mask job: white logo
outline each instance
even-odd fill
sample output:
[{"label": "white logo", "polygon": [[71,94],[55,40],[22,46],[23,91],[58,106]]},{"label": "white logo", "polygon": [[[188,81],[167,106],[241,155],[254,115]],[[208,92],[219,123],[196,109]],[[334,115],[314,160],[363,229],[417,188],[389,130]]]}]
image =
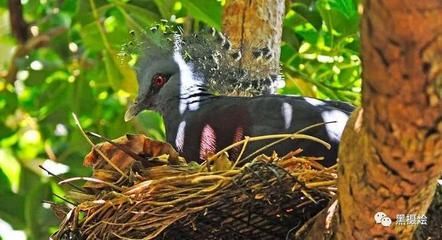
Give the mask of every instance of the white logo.
[{"label": "white logo", "polygon": [[378,224],[380,224],[386,227],[390,226],[392,224],[392,220],[383,212],[377,212],[374,216],[375,222]]},{"label": "white logo", "polygon": [[392,220],[388,217],[387,216],[383,218],[382,217],[381,224],[382,225],[385,227],[389,227],[392,223]]},{"label": "white logo", "polygon": [[[428,225],[427,221],[428,219],[425,215],[413,214],[409,213],[411,214],[397,214],[395,220],[395,225]],[[376,224],[380,224],[385,227],[389,227],[393,224],[393,220],[389,217],[383,212],[378,212],[374,215],[374,219],[376,223]]]},{"label": "white logo", "polygon": [[381,212],[377,212],[374,216],[375,222],[379,224],[383,218],[387,216],[385,213]]}]

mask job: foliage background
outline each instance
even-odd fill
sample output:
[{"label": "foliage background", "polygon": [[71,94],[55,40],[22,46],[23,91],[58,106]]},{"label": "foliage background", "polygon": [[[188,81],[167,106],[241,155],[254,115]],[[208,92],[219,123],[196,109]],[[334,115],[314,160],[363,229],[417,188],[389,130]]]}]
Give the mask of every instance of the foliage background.
[{"label": "foliage background", "polygon": [[[0,0],[0,203],[0,220],[8,223],[15,229],[24,231],[28,239],[47,239],[48,235],[56,230],[57,222],[51,211],[41,201],[46,200],[60,202],[53,194],[63,196],[63,191],[53,178],[48,177],[37,166],[42,164],[53,171],[64,173],[64,177],[87,176],[91,171],[81,166],[83,157],[91,148],[75,126],[71,113],[76,112],[84,128],[114,139],[126,133],[145,133],[153,138],[164,139],[164,130],[160,116],[151,112],[145,112],[132,122],[125,123],[123,118],[126,107],[136,89],[135,75],[129,66],[121,61],[120,50],[130,40],[130,30],[141,31],[164,18],[182,25],[185,33],[197,32],[206,25],[220,29],[223,2],[214,0],[197,1],[183,0],[22,0],[24,17],[34,38],[41,36],[57,28],[61,33],[54,37],[44,46],[30,50],[24,57],[14,59],[13,54],[21,43],[11,35],[7,0]],[[339,99],[358,104],[360,88],[359,25],[360,10],[358,0],[300,0],[287,3],[287,13],[285,17],[281,62],[286,81],[286,86],[279,91],[283,94],[299,94],[321,98]],[[5,78],[12,63],[19,70],[11,85]],[[4,231],[5,224],[0,222],[0,239],[16,239]]]}]

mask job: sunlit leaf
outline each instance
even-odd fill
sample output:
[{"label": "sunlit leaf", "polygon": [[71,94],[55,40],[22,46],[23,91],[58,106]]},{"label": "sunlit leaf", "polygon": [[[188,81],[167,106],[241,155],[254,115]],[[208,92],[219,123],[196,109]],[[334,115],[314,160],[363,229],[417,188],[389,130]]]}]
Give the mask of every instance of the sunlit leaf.
[{"label": "sunlit leaf", "polygon": [[357,15],[356,7],[356,3],[352,0],[327,0],[331,8],[331,9],[335,9],[339,11],[346,16],[347,19],[351,19],[353,16]]},{"label": "sunlit leaf", "polygon": [[162,17],[167,19],[169,17],[173,14],[172,9],[173,11],[173,6],[176,1],[174,0],[154,0],[154,1],[157,6]]},{"label": "sunlit leaf", "polygon": [[356,11],[356,8],[352,0],[319,0],[317,3],[317,7],[320,14],[330,31],[335,31],[347,35],[355,34],[358,30],[359,26],[359,17]]},{"label": "sunlit leaf", "polygon": [[[10,181],[11,188],[15,190],[19,187],[19,183],[20,175],[22,169],[21,166],[17,160],[14,156],[12,150],[7,148],[3,149],[0,149],[0,168]],[[18,140],[17,135],[13,135],[9,138],[14,141],[11,142],[15,142]],[[1,143],[2,143],[2,145],[7,147],[7,145],[3,142],[7,140],[8,139],[3,139]]]},{"label": "sunlit leaf", "polygon": [[130,21],[127,22],[131,22],[135,21],[138,25],[142,27],[147,28],[154,23],[154,22],[159,20],[160,18],[158,14],[151,12],[151,11],[129,3],[126,3],[119,5],[124,11],[125,15]]},{"label": "sunlit leaf", "polygon": [[134,70],[128,64],[125,60],[116,54],[105,50],[103,52],[103,59],[105,63],[108,80],[110,81],[111,85],[114,89],[118,90],[120,89],[130,93],[134,93],[137,91],[137,87],[136,74]]},{"label": "sunlit leaf", "polygon": [[214,0],[197,1],[185,0],[181,0],[183,5],[189,12],[189,14],[199,20],[200,20],[217,29],[221,29],[221,13],[222,9],[220,3]]},{"label": "sunlit leaf", "polygon": [[297,34],[301,36],[305,42],[307,42],[313,45],[316,45],[320,36],[318,32],[313,28],[306,25],[302,26],[300,26],[295,30]]},{"label": "sunlit leaf", "polygon": [[81,33],[80,34],[82,38],[83,43],[89,50],[96,51],[102,50],[104,47],[100,33],[100,32],[96,23],[92,22],[82,27]]},{"label": "sunlit leaf", "polygon": [[318,11],[315,4],[314,5],[314,0],[309,3],[296,2],[292,5],[292,9],[296,12],[296,16],[300,16],[303,18],[318,30],[321,28],[322,24],[322,20],[321,16]]}]

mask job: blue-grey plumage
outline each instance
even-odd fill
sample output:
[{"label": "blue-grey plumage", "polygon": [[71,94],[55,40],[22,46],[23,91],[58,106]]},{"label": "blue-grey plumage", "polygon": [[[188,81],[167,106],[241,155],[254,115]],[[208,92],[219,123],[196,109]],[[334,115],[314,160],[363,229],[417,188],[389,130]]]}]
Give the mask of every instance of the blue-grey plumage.
[{"label": "blue-grey plumage", "polygon": [[[298,148],[303,148],[303,155],[325,157],[324,165],[329,166],[336,163],[337,151],[341,135],[349,115],[354,108],[350,105],[342,102],[321,100],[296,96],[286,96],[269,94],[251,97],[237,97],[220,95],[219,93],[228,90],[243,90],[247,88],[255,88],[263,92],[263,84],[271,89],[272,81],[279,76],[267,76],[265,72],[248,72],[238,68],[230,55],[233,50],[222,47],[211,34],[196,36],[182,40],[178,35],[173,35],[173,39],[166,39],[148,44],[143,48],[144,53],[137,65],[139,91],[135,102],[126,113],[125,119],[129,120],[144,109],[158,111],[164,118],[167,140],[188,160],[203,160],[207,153],[218,151],[246,136],[255,136],[284,133],[292,133],[314,124],[334,121],[336,122],[313,128],[305,133],[331,143],[331,151],[317,143],[305,140],[288,140],[274,146],[265,153],[269,153],[274,150],[280,154],[285,154]],[[246,155],[253,152],[269,142],[254,142],[247,147]],[[237,156],[239,149],[233,149],[230,153]],[[262,79],[270,81],[265,84]],[[224,46],[228,40],[224,39]]]}]

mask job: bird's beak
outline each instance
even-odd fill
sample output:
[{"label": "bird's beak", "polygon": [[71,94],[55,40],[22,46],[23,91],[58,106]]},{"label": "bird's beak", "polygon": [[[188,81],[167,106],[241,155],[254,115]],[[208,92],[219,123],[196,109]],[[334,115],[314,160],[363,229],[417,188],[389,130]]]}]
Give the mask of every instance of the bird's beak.
[{"label": "bird's beak", "polygon": [[143,110],[142,105],[143,104],[139,104],[141,103],[137,101],[132,104],[131,104],[125,114],[124,119],[127,122],[134,118],[136,116]]}]

